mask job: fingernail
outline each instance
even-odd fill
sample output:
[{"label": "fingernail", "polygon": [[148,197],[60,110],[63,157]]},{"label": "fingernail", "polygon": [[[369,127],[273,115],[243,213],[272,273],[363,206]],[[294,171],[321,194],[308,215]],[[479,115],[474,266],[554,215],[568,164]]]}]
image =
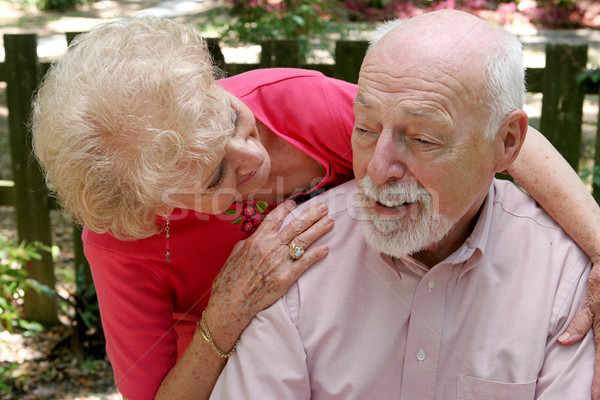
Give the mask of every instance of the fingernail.
[{"label": "fingernail", "polygon": [[323,219],[324,224],[327,225],[333,224],[334,220],[334,219],[330,214]]},{"label": "fingernail", "polygon": [[290,199],[290,200],[287,201],[288,206],[291,208],[292,208],[296,207],[296,203],[295,201]]},{"label": "fingernail", "polygon": [[321,203],[317,206],[318,211],[320,211],[322,213],[326,212],[328,208],[325,204]]},{"label": "fingernail", "polygon": [[566,332],[564,333],[563,334],[559,336],[558,340],[563,342],[568,340],[570,338],[570,334]]}]

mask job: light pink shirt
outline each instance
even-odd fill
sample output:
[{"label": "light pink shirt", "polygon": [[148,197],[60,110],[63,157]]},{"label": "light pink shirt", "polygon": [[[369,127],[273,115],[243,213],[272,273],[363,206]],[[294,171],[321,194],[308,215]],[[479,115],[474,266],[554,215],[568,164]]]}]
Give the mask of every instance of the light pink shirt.
[{"label": "light pink shirt", "polygon": [[360,224],[360,215],[354,203],[355,185],[352,181],[315,198],[328,203],[336,220],[334,230],[319,241],[329,243],[330,252],[326,259],[306,272],[281,300],[259,314],[243,333],[237,350],[220,377],[211,399],[299,400],[304,399],[416,400],[437,399],[477,400],[490,399],[508,400],[549,399],[589,400],[594,362],[594,343],[590,332],[580,344],[567,347],[558,344],[557,339],[577,312],[583,299],[590,263],[587,257],[541,208],[512,184],[504,181],[494,181],[473,233],[457,251],[429,270],[411,258],[391,259],[371,250],[364,241]]}]

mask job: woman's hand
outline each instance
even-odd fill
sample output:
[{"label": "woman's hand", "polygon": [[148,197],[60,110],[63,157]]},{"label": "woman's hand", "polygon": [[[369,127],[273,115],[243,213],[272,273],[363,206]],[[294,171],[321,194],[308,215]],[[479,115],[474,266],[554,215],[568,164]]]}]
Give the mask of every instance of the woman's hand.
[{"label": "woman's hand", "polygon": [[594,337],[596,345],[596,356],[594,378],[592,388],[592,400],[600,400],[600,263],[594,262],[592,270],[588,279],[588,287],[582,308],[571,322],[565,332],[559,338],[560,344],[569,345],[579,342],[587,333],[593,327]]},{"label": "woman's hand", "polygon": [[[283,220],[295,207],[294,201],[287,201],[279,206],[270,213],[251,237],[237,244],[222,269],[213,282],[211,297],[206,310],[206,319],[217,346],[223,351],[229,351],[243,330],[255,315],[261,310],[268,307],[281,297],[303,272],[316,262],[326,256],[329,248],[325,245],[320,245],[310,249],[310,245],[333,227],[333,218],[327,215],[328,210],[326,204],[318,204],[309,208],[293,220],[284,228],[280,230]],[[289,242],[300,245],[306,250],[300,259],[292,260],[289,254]]]}]

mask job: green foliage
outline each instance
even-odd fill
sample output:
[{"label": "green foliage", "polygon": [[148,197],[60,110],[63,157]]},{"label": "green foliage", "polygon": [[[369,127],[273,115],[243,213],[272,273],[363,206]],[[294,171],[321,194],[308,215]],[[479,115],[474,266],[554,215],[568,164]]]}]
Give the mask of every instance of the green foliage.
[{"label": "green foliage", "polygon": [[27,278],[27,265],[32,260],[37,260],[41,259],[40,251],[45,251],[52,252],[51,248],[38,242],[24,243],[18,244],[8,240],[4,236],[0,235],[0,325],[11,332],[17,326],[31,333],[40,331],[44,328],[39,324],[34,322],[27,321],[21,318],[20,305],[27,289],[34,287],[38,283]]},{"label": "green foliage", "polygon": [[10,372],[20,365],[16,363],[9,363],[8,365],[4,367],[0,366],[0,392],[3,392],[8,394],[12,393],[12,389],[10,384],[8,383],[10,379],[8,378]]},{"label": "green foliage", "polygon": [[596,84],[600,83],[600,68],[599,69],[596,65],[596,68],[589,70],[586,71],[577,76],[577,83],[581,85],[588,81],[588,80],[594,84]]},{"label": "green foliage", "polygon": [[[75,276],[76,292],[62,297],[56,290],[28,277],[27,265],[32,260],[38,260],[42,258],[40,252],[45,251],[52,252],[52,248],[37,242],[17,244],[8,240],[0,234],[0,326],[12,332],[15,327],[25,330],[27,334],[32,334],[43,330],[42,326],[38,323],[25,320],[21,317],[20,306],[26,291],[32,289],[47,296],[57,298],[61,306],[72,321],[81,320],[87,329],[99,329],[100,321],[99,309],[94,283],[86,283],[83,265],[79,267]],[[68,310],[74,310],[70,314]]]},{"label": "green foliage", "polygon": [[231,18],[215,25],[221,32],[221,38],[224,42],[232,45],[243,44],[259,44],[263,41],[275,39],[299,39],[305,55],[315,47],[312,41],[325,38],[329,33],[338,33],[343,34],[346,29],[344,25],[339,22],[345,19],[345,12],[337,6],[336,2],[331,0],[304,0],[295,8],[283,3],[272,4],[264,0],[233,0],[233,7],[228,11]]},{"label": "green foliage", "polygon": [[38,4],[40,0],[7,0],[9,3],[16,4],[24,6],[33,6],[38,5]]},{"label": "green foliage", "polygon": [[587,168],[580,170],[579,174],[581,179],[585,180],[586,179],[591,177],[592,181],[592,183],[596,186],[600,186],[600,166],[595,166],[592,168]]},{"label": "green foliage", "polygon": [[79,369],[87,375],[93,375],[98,371],[99,367],[101,361],[97,359],[87,359],[82,362],[82,363],[79,368]]},{"label": "green foliage", "polygon": [[89,0],[34,0],[38,2],[37,3],[38,7],[46,11],[50,10],[61,11],[71,10],[75,9],[77,5],[81,4],[85,4],[91,1]]},{"label": "green foliage", "polygon": [[[36,281],[28,280],[28,284],[36,290],[50,297],[54,297],[58,299],[63,310],[72,321],[81,320],[87,329],[98,329],[100,324],[99,306],[97,300],[95,288],[93,282],[87,284],[86,281],[83,264],[77,268],[77,273],[75,277],[76,289],[75,293],[68,293],[68,295],[62,295],[53,289]],[[73,313],[68,311],[73,309]]]},{"label": "green foliage", "polygon": [[93,0],[8,0],[9,2],[26,6],[35,6],[40,9],[46,11],[66,11],[75,9],[77,5],[90,3]]},{"label": "green foliage", "polygon": [[574,7],[576,4],[576,0],[536,0],[536,4],[541,7],[546,6],[567,7]]},{"label": "green foliage", "polygon": [[76,312],[79,317],[84,323],[87,329],[100,329],[100,315],[94,282],[86,283],[83,265],[79,265],[76,276],[76,292],[72,299],[75,307]]}]

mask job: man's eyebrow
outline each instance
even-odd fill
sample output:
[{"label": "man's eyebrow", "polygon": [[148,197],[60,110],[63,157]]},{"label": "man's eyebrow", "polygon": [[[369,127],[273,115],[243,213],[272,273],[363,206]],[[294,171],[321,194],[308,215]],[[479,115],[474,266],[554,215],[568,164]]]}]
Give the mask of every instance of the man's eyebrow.
[{"label": "man's eyebrow", "polygon": [[441,122],[445,122],[445,121],[439,113],[435,111],[426,109],[417,109],[413,110],[403,110],[402,113],[408,116],[423,117],[427,118]]},{"label": "man's eyebrow", "polygon": [[364,107],[368,108],[372,108],[372,105],[365,101],[361,95],[359,92],[355,97],[354,104]]}]

